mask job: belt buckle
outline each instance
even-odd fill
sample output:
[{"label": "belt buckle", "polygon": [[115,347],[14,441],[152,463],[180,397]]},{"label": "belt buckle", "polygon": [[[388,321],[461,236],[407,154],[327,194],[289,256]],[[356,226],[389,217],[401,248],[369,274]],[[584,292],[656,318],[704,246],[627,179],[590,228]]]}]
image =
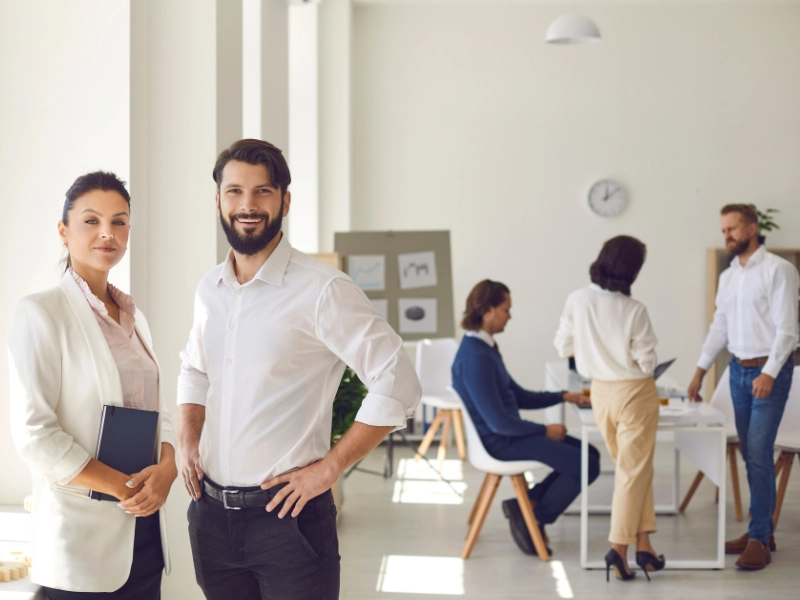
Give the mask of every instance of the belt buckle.
[{"label": "belt buckle", "polygon": [[229,506],[227,500],[229,494],[239,494],[241,490],[229,490],[225,489],[222,490],[223,498],[223,507],[227,510],[241,510],[241,507],[237,507]]}]

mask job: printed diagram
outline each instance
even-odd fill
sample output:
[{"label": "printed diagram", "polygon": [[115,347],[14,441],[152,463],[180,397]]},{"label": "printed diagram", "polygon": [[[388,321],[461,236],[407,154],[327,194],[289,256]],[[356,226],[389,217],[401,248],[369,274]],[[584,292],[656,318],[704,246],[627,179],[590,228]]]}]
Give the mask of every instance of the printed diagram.
[{"label": "printed diagram", "polygon": [[436,258],[434,252],[430,251],[428,252],[402,254],[398,255],[400,283],[400,289],[413,289],[427,287],[432,287],[438,285],[438,281],[436,269]]},{"label": "printed diagram", "polygon": [[435,334],[437,331],[437,300],[434,298],[402,298],[398,300],[399,328],[399,333],[404,334],[412,334],[416,333],[427,334]]},{"label": "printed diagram", "polygon": [[348,273],[351,278],[362,290],[381,291],[385,289],[385,255],[353,255],[348,258]]}]

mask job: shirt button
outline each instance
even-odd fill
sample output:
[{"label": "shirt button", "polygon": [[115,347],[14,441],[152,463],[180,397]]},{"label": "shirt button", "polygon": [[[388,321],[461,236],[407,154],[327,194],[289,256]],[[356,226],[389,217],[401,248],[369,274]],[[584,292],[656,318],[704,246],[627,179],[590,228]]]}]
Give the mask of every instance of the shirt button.
[{"label": "shirt button", "polygon": [[228,395],[224,395],[226,396],[223,396],[223,401],[226,402],[229,400],[229,396]]},{"label": "shirt button", "polygon": [[232,359],[227,359],[226,362],[227,366],[228,365],[232,364]]},{"label": "shirt button", "polygon": [[230,329],[235,329],[235,324],[231,323],[229,326]]},{"label": "shirt button", "polygon": [[226,473],[227,471],[224,467],[222,470],[223,473]]}]

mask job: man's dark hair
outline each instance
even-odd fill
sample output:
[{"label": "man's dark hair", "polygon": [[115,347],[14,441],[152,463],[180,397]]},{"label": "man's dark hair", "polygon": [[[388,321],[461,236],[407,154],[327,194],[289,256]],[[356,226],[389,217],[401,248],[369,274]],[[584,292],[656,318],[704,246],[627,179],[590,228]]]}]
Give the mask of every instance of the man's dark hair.
[{"label": "man's dark hair", "polygon": [[728,204],[723,207],[720,212],[721,215],[726,215],[734,212],[739,213],[741,218],[745,224],[758,223],[758,216],[756,211],[753,207],[746,204]]},{"label": "man's dark hair", "polygon": [[502,283],[487,279],[476,284],[470,293],[467,300],[465,313],[460,326],[467,331],[475,331],[481,328],[484,314],[494,307],[499,306],[505,302],[506,296],[510,294],[509,288]]},{"label": "man's dark hair", "polygon": [[[81,176],[77,178],[66,192],[61,221],[65,225],[69,225],[69,213],[78,199],[84,195],[95,190],[112,191],[119,193],[130,207],[131,199],[124,182],[115,174],[111,172],[95,171]],[[71,258],[67,255],[66,262],[66,269],[71,268]]]},{"label": "man's dark hair", "polygon": [[606,290],[620,292],[627,296],[631,295],[631,286],[635,281],[644,263],[646,256],[646,245],[634,237],[622,235],[611,239],[605,242],[596,261],[591,265],[590,270],[591,281]]},{"label": "man's dark hair", "polygon": [[232,160],[238,161],[253,165],[264,165],[269,173],[271,186],[280,189],[282,198],[291,182],[290,171],[281,150],[268,142],[255,139],[244,139],[236,142],[229,148],[221,152],[218,157],[212,173],[219,192],[222,181],[223,171],[228,162]]}]

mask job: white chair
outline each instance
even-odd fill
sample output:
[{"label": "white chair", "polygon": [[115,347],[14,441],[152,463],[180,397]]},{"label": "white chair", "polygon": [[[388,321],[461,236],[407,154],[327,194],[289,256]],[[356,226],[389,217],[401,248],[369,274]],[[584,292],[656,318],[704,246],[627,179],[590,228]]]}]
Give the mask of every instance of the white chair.
[{"label": "white chair", "polygon": [[800,380],[800,367],[794,367],[793,382],[776,439],[776,448],[780,453],[776,463],[776,477],[780,474],[780,479],[777,492],[776,507],[773,517],[774,528],[777,527],[793,461],[796,455],[800,461]]},{"label": "white chair", "polygon": [[535,461],[503,461],[493,458],[485,449],[466,407],[462,411],[467,438],[469,461],[474,468],[486,473],[484,481],[468,520],[469,528],[465,545],[461,558],[468,559],[479,535],[503,475],[510,476],[525,521],[539,558],[543,561],[549,561],[549,555],[541,532],[536,521],[528,495],[528,485],[523,473],[543,467],[542,463]]},{"label": "white chair", "polygon": [[418,449],[415,461],[419,461],[428,450],[438,430],[442,426],[442,433],[438,453],[438,471],[442,471],[449,442],[451,425],[453,426],[459,455],[462,461],[466,459],[466,453],[461,412],[461,401],[451,387],[451,370],[458,348],[458,342],[452,337],[432,340],[428,339],[418,341],[416,351],[416,371],[422,387],[422,404],[437,409],[437,413]]},{"label": "white chair", "polygon": [[[731,482],[734,498],[736,517],[737,521],[743,521],[743,511],[738,471],[737,452],[740,448],[739,439],[736,432],[734,409],[730,389],[729,368],[726,368],[716,388],[710,403],[714,407],[724,413],[726,421],[727,451],[731,474]],[[705,475],[699,470],[678,511],[684,512],[698,487]]]}]

